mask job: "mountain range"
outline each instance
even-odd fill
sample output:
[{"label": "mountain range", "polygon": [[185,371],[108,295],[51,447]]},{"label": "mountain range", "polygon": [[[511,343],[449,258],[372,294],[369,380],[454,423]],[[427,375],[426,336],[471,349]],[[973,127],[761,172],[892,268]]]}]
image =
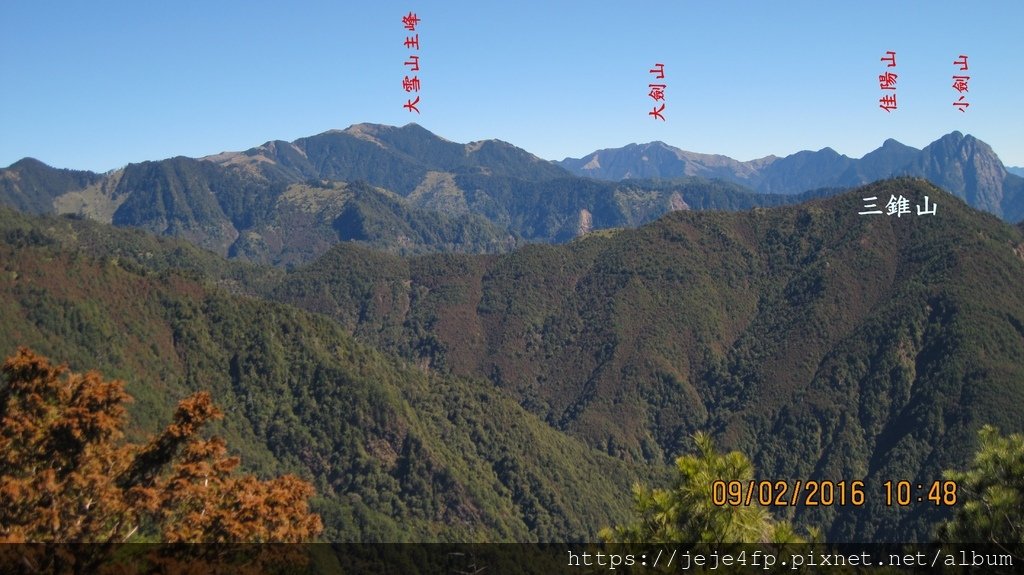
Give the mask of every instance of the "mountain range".
[{"label": "mountain range", "polygon": [[138,227],[158,234],[184,238],[224,256],[287,266],[311,260],[338,241],[356,241],[402,253],[430,251],[504,252],[524,241],[565,241],[592,229],[639,225],[673,209],[686,209],[689,195],[706,204],[708,195],[744,205],[775,205],[781,200],[760,197],[738,186],[697,181],[680,182],[654,189],[582,179],[509,144],[495,140],[462,144],[451,143],[413,124],[401,128],[362,124],[291,142],[273,141],[244,152],[220,154],[200,159],[181,157],[129,165],[104,175],[55,169],[28,158],[0,171],[0,203],[33,213],[72,213],[120,226]]},{"label": "mountain range", "polygon": [[925,178],[976,208],[995,214],[1013,223],[1024,218],[1024,175],[1004,166],[990,146],[970,135],[951,132],[920,150],[890,139],[860,159],[852,159],[828,147],[817,151],[803,151],[784,157],[773,156],[742,162],[723,156],[687,152],[660,142],[633,144],[620,148],[599,150],[578,159],[568,158],[558,163],[576,175],[608,180],[660,178],[667,179],[689,176],[721,179],[739,184],[762,193],[793,194],[816,188],[847,188],[897,176],[912,176]]},{"label": "mountain range", "polygon": [[[637,226],[679,209],[744,209],[791,204],[904,172],[925,177],[971,205],[1015,222],[1024,217],[1024,179],[1008,173],[988,146],[971,136],[949,134],[921,151],[891,141],[857,161],[828,149],[746,162],[680,151],[659,142],[597,152],[581,160],[564,160],[561,167],[497,139],[458,145],[413,124],[401,127],[361,124],[289,142],[271,141],[243,152],[227,152],[203,158],[178,157],[135,164],[105,174],[52,168],[34,159],[25,158],[0,171],[0,203],[31,213],[77,214],[99,221],[183,238],[223,256],[284,266],[308,263],[339,241],[353,241],[403,254],[434,252],[502,253],[528,242],[564,242],[594,230]],[[626,181],[602,181],[569,173],[587,175]]]},{"label": "mountain range", "polygon": [[[27,345],[80,371],[95,368],[128,381],[138,439],[154,431],[178,399],[197,389],[211,390],[228,415],[218,429],[258,474],[294,472],[314,482],[330,541],[592,541],[599,528],[626,520],[630,485],[637,480],[665,485],[675,457],[689,450],[694,432],[710,432],[722,448],[750,454],[762,479],[866,481],[866,505],[776,509],[802,526],[820,526],[830,541],[923,541],[949,509],[932,505],[889,508],[880,493],[885,480],[929,482],[968,462],[983,423],[1024,432],[1024,223],[1008,224],[1024,193],[985,143],[955,132],[918,151],[891,140],[858,161],[827,150],[745,163],[648,144],[588,160],[591,170],[614,165],[643,179],[605,181],[576,175],[501,141],[454,144],[412,124],[400,128],[363,124],[290,142],[273,141],[244,152],[136,163],[106,174],[56,169],[26,158],[1,172],[0,215],[0,349]],[[861,215],[865,196],[938,203],[935,215]],[[846,190],[852,182],[912,166],[928,176],[890,178]],[[656,174],[625,167],[638,152],[640,165],[665,164]]]},{"label": "mountain range", "polygon": [[0,346],[29,345],[80,370],[93,367],[128,381],[139,438],[154,430],[176,400],[197,389],[210,389],[227,412],[221,431],[253,470],[263,473],[295,472],[314,481],[330,540],[584,540],[627,515],[632,481],[664,483],[670,460],[689,449],[694,431],[711,432],[724,449],[738,449],[752,456],[763,479],[866,480],[866,506],[777,509],[802,525],[820,525],[830,541],[922,541],[948,509],[926,504],[900,509],[885,506],[880,484],[893,478],[924,482],[965,464],[976,444],[975,430],[984,422],[1020,432],[1024,414],[1024,231],[948,197],[936,216],[859,216],[863,195],[901,195],[914,202],[943,193],[923,180],[897,179],[793,206],[735,212],[679,210],[638,228],[592,233],[562,245],[526,245],[504,255],[436,254],[401,256],[345,241],[290,271],[227,260],[178,240],[75,218],[27,215],[0,209]]}]

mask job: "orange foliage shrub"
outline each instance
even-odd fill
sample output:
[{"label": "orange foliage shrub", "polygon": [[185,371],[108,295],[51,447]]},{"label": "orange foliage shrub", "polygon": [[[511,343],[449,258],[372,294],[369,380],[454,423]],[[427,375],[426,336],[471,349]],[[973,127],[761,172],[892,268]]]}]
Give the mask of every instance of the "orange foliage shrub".
[{"label": "orange foliage shrub", "polygon": [[22,348],[2,365],[7,382],[0,390],[0,542],[117,543],[138,539],[143,534],[171,543],[297,542],[311,540],[323,530],[319,516],[309,512],[308,503],[314,487],[291,474],[266,481],[235,473],[239,458],[228,457],[225,442],[221,438],[203,439],[197,435],[203,423],[222,416],[207,392],[199,392],[180,402],[170,426],[144,446],[125,442],[122,430],[128,419],[125,404],[131,400],[120,381],[105,381],[96,371],[82,375],[51,365],[47,359]]}]

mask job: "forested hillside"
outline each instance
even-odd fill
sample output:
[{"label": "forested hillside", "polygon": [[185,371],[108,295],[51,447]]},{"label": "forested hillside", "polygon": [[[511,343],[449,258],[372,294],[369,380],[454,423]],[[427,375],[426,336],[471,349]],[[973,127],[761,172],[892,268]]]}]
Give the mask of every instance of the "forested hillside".
[{"label": "forested hillside", "polygon": [[[628,509],[628,487],[635,479],[665,474],[674,458],[690,450],[693,433],[709,432],[722,447],[748,453],[765,479],[867,480],[865,507],[806,507],[781,511],[799,525],[819,525],[831,541],[925,539],[949,510],[932,505],[887,508],[880,487],[885,480],[933,481],[946,469],[964,467],[983,423],[1018,432],[1024,419],[1024,237],[1021,230],[981,213],[922,180],[898,179],[794,206],[734,213],[677,211],[641,228],[595,232],[563,245],[528,245],[504,255],[436,254],[404,258],[351,243],[337,244],[314,263],[286,272],[223,259],[182,242],[66,217],[33,218],[0,210],[3,248],[0,276],[1,346],[25,345],[84,369],[94,367],[128,382],[139,436],[151,430],[167,407],[194,390],[209,389],[228,412],[221,429],[253,469],[266,473],[295,472],[315,482],[328,539],[556,540],[590,538],[603,526],[620,524]],[[858,215],[868,195],[939,205],[936,215]]]},{"label": "forested hillside", "polygon": [[[532,245],[500,257],[438,255],[405,259],[339,245],[315,264],[288,274],[270,291],[271,297],[334,317],[364,340],[440,371],[487,379],[516,396],[520,404],[555,427],[621,459],[661,464],[681,453],[695,431],[710,431],[728,448],[748,452],[768,479],[868,479],[877,494],[886,479],[928,482],[964,461],[976,444],[975,432],[983,422],[1019,432],[1024,416],[1024,239],[1019,230],[974,210],[922,180],[890,180],[795,208],[757,209],[744,213],[676,212],[640,229],[595,234],[562,246]],[[874,496],[862,511],[834,508],[800,509],[797,519],[826,526],[830,540],[896,539],[911,531],[923,538],[943,511],[931,505],[893,511]],[[859,216],[865,196],[903,196],[920,205],[926,195],[939,206],[936,216]]]},{"label": "forested hillside", "polygon": [[162,240],[81,220],[62,218],[31,218],[0,209],[0,347],[10,355],[19,344],[68,362],[73,370],[100,369],[108,376],[124,379],[133,398],[130,436],[138,441],[159,430],[171,406],[195,390],[209,390],[226,416],[214,430],[224,436],[249,469],[264,475],[293,472],[314,483],[318,495],[313,507],[324,519],[326,539],[340,541],[473,540],[510,541],[593,539],[602,526],[626,517],[630,503],[623,495],[635,479],[652,477],[650,469],[617,460],[549,427],[486,381],[429,372],[383,355],[356,341],[333,321],[289,306],[237,295],[276,272],[225,262],[179,241]]}]

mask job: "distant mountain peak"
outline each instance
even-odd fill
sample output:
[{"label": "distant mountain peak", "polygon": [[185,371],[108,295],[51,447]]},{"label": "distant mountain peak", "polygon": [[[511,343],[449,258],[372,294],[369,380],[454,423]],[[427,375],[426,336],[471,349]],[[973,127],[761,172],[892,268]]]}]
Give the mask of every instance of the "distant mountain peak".
[{"label": "distant mountain peak", "polygon": [[480,150],[488,140],[478,140],[465,144],[465,151],[467,155],[476,152]]},{"label": "distant mountain peak", "polygon": [[970,152],[980,152],[994,155],[994,153],[989,145],[983,141],[976,138],[970,134],[963,134],[957,130],[945,135],[928,145],[924,150],[959,150],[965,153]]},{"label": "distant mountain peak", "polygon": [[949,144],[947,143],[959,144],[965,140],[965,139],[969,139],[971,141],[975,141],[974,137],[969,135],[965,137],[960,131],[954,131],[943,136],[936,141],[939,142]]},{"label": "distant mountain peak", "polygon": [[[383,148],[387,147],[380,141],[377,137],[381,133],[383,126],[377,124],[363,123],[359,123],[351,126],[340,132],[357,138],[363,140],[371,142]],[[328,133],[339,133],[335,131],[329,131]]]},{"label": "distant mountain peak", "polygon": [[[354,133],[367,132],[377,132],[388,129],[394,129],[396,127],[382,124],[364,122],[362,123],[353,124],[343,130],[339,131],[352,134]],[[336,132],[340,130],[329,130],[326,133]]]},{"label": "distant mountain peak", "polygon": [[10,165],[9,169],[17,168],[24,169],[30,167],[41,167],[50,168],[51,166],[35,158],[29,157],[25,157]]}]

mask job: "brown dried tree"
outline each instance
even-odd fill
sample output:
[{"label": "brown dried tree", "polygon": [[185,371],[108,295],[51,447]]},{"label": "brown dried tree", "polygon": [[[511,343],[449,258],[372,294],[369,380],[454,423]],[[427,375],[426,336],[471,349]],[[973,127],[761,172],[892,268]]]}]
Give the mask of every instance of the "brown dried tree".
[{"label": "brown dried tree", "polygon": [[127,420],[126,403],[131,400],[121,381],[106,381],[96,371],[81,375],[70,372],[65,366],[53,367],[47,359],[22,348],[2,365],[7,382],[0,389],[0,543],[32,542],[85,543],[116,543],[135,540],[144,535],[172,543],[298,542],[311,540],[322,531],[321,519],[307,508],[313,489],[309,483],[290,475],[265,481],[235,472],[239,458],[228,457],[225,442],[221,438],[203,439],[197,435],[203,423],[222,416],[205,391],[180,401],[172,423],[145,446],[126,442],[122,433]]}]

